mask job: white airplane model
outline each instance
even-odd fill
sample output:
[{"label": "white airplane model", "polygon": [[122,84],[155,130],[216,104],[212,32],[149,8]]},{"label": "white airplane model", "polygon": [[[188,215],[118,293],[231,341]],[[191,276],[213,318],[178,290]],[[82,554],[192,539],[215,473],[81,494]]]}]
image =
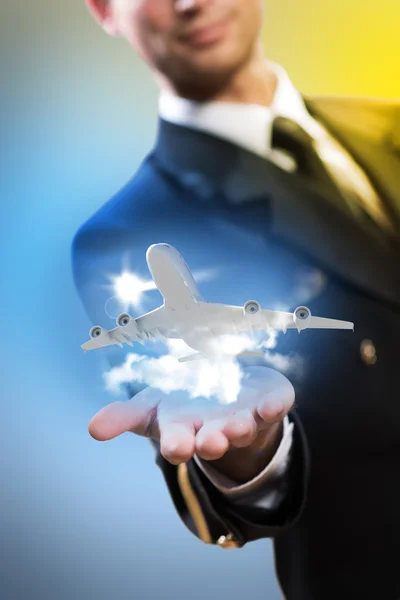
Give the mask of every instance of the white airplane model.
[{"label": "white airplane model", "polygon": [[[354,323],[314,316],[306,306],[299,306],[293,313],[262,309],[258,302],[253,300],[248,301],[242,306],[235,306],[205,302],[199,292],[192,275],[183,258],[175,248],[165,243],[151,245],[147,250],[146,257],[149,270],[156,285],[164,299],[163,306],[135,319],[125,312],[117,317],[117,328],[107,331],[98,326],[92,327],[89,334],[91,339],[80,347],[85,351],[113,345],[121,346],[126,343],[132,346],[134,342],[144,343],[146,339],[181,339],[197,353],[178,359],[183,362],[217,355],[215,342],[223,335],[236,335],[244,332],[265,331],[269,329],[278,329],[285,333],[288,328],[296,328],[299,333],[308,328],[339,329],[354,330]],[[244,351],[233,355],[240,356],[264,356],[263,352]]]}]

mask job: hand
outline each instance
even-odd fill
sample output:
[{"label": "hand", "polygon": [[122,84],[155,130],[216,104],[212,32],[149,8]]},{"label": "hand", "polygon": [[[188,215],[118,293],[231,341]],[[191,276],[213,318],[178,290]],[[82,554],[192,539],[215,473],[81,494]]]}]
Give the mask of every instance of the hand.
[{"label": "hand", "polygon": [[165,459],[173,464],[187,462],[196,454],[204,460],[213,461],[213,466],[235,479],[245,481],[253,477],[267,465],[276,450],[281,436],[283,419],[293,406],[295,395],[293,387],[289,380],[279,372],[266,367],[252,367],[244,369],[245,377],[242,381],[241,391],[236,402],[222,405],[211,399],[201,398],[191,399],[186,392],[164,393],[157,389],[149,387],[135,395],[131,400],[114,402],[100,410],[89,423],[89,432],[94,439],[101,441],[109,440],[125,432],[131,432],[144,437],[151,437],[160,442],[160,450]]}]

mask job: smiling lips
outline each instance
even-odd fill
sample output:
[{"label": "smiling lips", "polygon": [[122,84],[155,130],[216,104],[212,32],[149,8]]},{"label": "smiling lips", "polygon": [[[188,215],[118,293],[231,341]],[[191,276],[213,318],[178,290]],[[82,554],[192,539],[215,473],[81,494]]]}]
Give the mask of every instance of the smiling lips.
[{"label": "smiling lips", "polygon": [[226,18],[210,25],[194,29],[190,32],[180,36],[180,39],[187,44],[196,47],[202,47],[211,45],[221,40],[221,39],[225,34],[230,20]]}]

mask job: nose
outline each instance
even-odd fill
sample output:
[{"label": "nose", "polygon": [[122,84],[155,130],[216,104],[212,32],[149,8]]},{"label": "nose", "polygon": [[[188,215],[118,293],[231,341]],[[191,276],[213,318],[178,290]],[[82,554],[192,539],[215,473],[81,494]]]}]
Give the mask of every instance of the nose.
[{"label": "nose", "polygon": [[195,13],[206,5],[210,0],[175,0],[175,8],[176,12],[182,14],[191,13]]}]

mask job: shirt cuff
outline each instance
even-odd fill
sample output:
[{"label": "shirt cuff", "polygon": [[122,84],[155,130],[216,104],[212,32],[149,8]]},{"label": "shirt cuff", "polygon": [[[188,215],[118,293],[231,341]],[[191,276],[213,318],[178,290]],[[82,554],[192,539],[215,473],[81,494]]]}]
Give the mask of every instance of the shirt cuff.
[{"label": "shirt cuff", "polygon": [[254,478],[243,484],[240,484],[220,473],[207,462],[203,460],[194,454],[194,460],[198,466],[214,486],[223,494],[229,496],[237,496],[258,490],[264,484],[283,475],[287,468],[289,463],[293,437],[293,431],[294,423],[289,422],[288,415],[283,420],[283,435],[279,446],[274,456],[268,465]]}]

